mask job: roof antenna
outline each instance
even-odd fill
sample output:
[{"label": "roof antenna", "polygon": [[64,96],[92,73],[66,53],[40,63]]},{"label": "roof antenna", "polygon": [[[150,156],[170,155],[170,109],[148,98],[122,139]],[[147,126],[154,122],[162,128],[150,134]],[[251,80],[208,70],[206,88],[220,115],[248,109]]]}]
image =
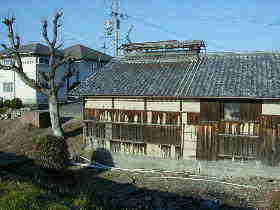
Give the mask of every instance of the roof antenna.
[{"label": "roof antenna", "polygon": [[128,44],[132,43],[131,38],[130,40],[130,35],[134,26],[135,25],[131,25],[129,29],[126,34],[125,41],[126,39],[126,44]]}]

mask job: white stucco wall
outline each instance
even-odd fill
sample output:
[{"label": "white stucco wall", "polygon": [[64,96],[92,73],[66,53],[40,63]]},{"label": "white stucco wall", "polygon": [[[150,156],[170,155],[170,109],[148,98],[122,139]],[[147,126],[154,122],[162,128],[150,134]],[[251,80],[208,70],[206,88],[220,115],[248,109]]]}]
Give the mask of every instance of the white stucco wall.
[{"label": "white stucco wall", "polygon": [[262,114],[267,115],[280,115],[280,101],[278,102],[264,102],[262,105]]},{"label": "white stucco wall", "polygon": [[156,111],[166,111],[179,112],[180,110],[180,102],[179,100],[175,101],[176,100],[172,101],[147,101],[147,110]]},{"label": "white stucco wall", "polygon": [[101,99],[95,98],[93,99],[89,99],[85,101],[85,108],[89,108],[104,109],[111,109],[112,107],[112,100],[111,98],[105,99]]},{"label": "white stucco wall", "polygon": [[[12,99],[14,96],[22,99],[24,103],[35,103],[36,101],[36,91],[31,88],[23,83],[16,73],[15,75],[14,72],[8,71],[0,71],[0,96],[4,98],[5,99]],[[36,79],[36,57],[26,57],[22,58],[24,72],[32,79]],[[7,83],[10,82],[14,84],[14,91],[12,92],[4,92],[3,89],[3,83]]]},{"label": "white stucco wall", "polygon": [[144,100],[142,99],[114,99],[114,108],[117,109],[134,110],[144,110]]},{"label": "white stucco wall", "polygon": [[182,111],[185,112],[200,112],[200,102],[196,101],[182,101]]}]

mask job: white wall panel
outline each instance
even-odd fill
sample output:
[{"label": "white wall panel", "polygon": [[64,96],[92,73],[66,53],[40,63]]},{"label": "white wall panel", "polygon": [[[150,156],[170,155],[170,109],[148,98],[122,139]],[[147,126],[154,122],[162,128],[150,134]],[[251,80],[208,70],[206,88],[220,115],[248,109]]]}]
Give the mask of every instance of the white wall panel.
[{"label": "white wall panel", "polygon": [[144,100],[142,99],[115,99],[114,102],[114,108],[116,109],[133,110],[144,110]]},{"label": "white wall panel", "polygon": [[85,104],[85,108],[89,108],[104,109],[112,109],[112,99],[90,99],[86,100]]},{"label": "white wall panel", "polygon": [[182,104],[182,111],[187,112],[200,112],[200,102],[191,102],[183,101]]},{"label": "white wall panel", "polygon": [[266,103],[262,104],[262,114],[267,115],[280,115],[280,102],[269,102],[271,103]]},{"label": "white wall panel", "polygon": [[147,110],[158,111],[170,111],[179,112],[180,110],[180,101],[147,101]]}]

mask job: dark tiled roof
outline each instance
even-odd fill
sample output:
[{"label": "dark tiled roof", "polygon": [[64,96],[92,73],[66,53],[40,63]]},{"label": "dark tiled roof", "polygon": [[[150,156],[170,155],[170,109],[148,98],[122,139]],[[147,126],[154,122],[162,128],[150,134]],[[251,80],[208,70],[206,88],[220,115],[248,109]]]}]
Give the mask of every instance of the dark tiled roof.
[{"label": "dark tiled roof", "polygon": [[221,53],[219,54],[209,54],[201,56],[201,60],[180,62],[162,63],[137,63],[129,64],[118,59],[114,59],[98,72],[94,73],[85,80],[76,88],[72,92],[73,95],[117,95],[140,96],[165,96],[188,97],[246,97],[269,98],[280,98],[280,53]]},{"label": "dark tiled roof", "polygon": [[[23,53],[30,53],[38,55],[49,55],[49,50],[48,46],[46,46],[42,44],[38,43],[32,43],[34,44],[22,45],[20,48],[20,52]],[[0,50],[0,54],[4,55],[8,53],[7,52],[6,50],[2,50],[1,52]],[[63,54],[59,51],[58,50],[58,54],[62,55]]]},{"label": "dark tiled roof", "polygon": [[94,60],[98,60],[100,59],[102,61],[108,62],[112,57],[108,55],[95,50],[84,46],[79,44],[75,45],[74,45],[63,50],[64,54],[66,55],[70,55],[78,59],[85,59]]}]

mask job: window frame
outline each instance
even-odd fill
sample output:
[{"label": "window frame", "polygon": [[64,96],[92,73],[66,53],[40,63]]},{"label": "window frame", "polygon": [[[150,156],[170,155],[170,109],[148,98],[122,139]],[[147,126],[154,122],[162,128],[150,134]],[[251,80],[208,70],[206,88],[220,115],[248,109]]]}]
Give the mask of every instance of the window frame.
[{"label": "window frame", "polygon": [[[243,102],[224,101],[226,102],[222,102],[221,107],[221,113],[222,111],[221,115],[222,117],[221,121],[233,122],[237,122],[241,120],[241,103]],[[237,104],[239,105],[238,109],[239,109],[238,111],[239,115],[238,119],[226,119],[225,107],[227,103],[227,105],[232,104]]]},{"label": "window frame", "polygon": [[[210,122],[217,122],[221,121],[228,122],[249,121],[257,121],[259,116],[262,114],[262,102],[259,100],[252,100],[248,99],[244,100],[215,100],[211,99],[213,100],[201,100],[200,105],[200,123],[203,122],[207,123]],[[226,103],[239,103],[240,105],[240,112],[239,110],[240,115],[239,120],[235,120],[225,119],[224,115],[225,113],[224,104]]]},{"label": "window frame", "polygon": [[14,83],[12,82],[3,82],[3,87],[2,91],[3,89],[3,93],[12,93],[14,90]]}]

